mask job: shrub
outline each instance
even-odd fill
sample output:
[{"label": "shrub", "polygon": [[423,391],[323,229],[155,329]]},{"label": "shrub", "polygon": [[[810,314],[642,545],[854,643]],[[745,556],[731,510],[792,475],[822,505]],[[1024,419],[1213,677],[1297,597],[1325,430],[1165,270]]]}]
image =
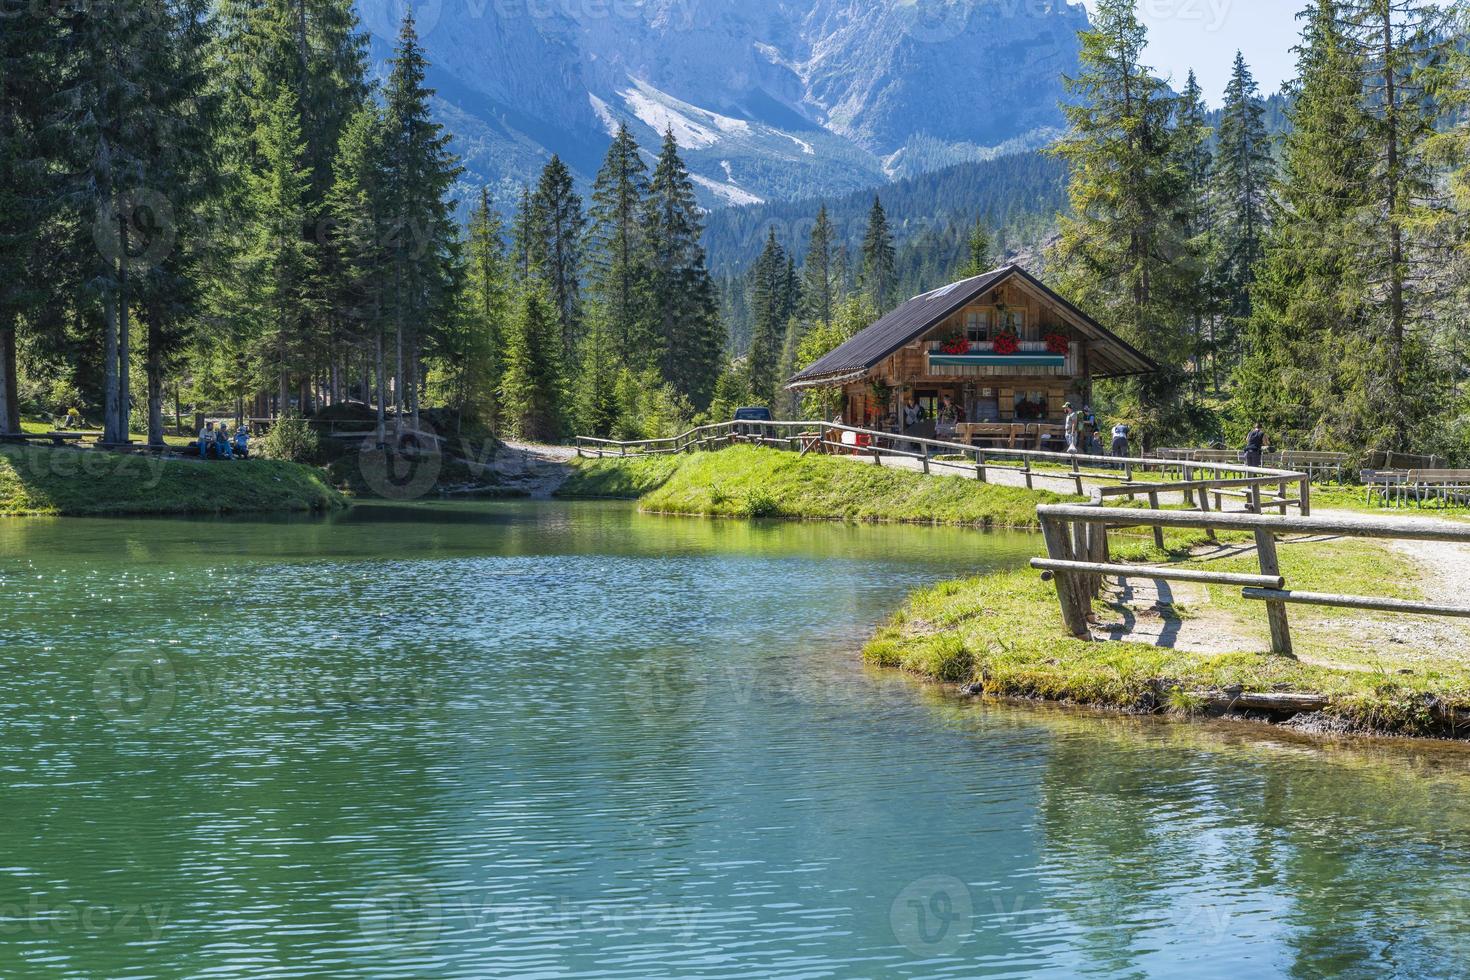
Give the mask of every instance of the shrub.
[{"label": "shrub", "polygon": [[298,415],[288,414],[279,418],[270,431],[259,443],[259,455],[265,458],[291,462],[304,463],[314,461],[320,451],[319,437],[306,420]]}]

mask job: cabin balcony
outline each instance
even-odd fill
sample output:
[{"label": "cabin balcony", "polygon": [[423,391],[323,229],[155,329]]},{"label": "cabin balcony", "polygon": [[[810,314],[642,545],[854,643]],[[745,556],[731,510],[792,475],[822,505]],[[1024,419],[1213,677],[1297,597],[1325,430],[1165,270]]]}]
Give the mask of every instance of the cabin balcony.
[{"label": "cabin balcony", "polygon": [[942,342],[931,342],[926,345],[926,360],[929,377],[980,377],[1035,376],[1074,377],[1081,374],[1081,345],[1072,341],[1066,355],[1053,352],[1044,341],[1019,341],[1018,349],[1010,353],[997,352],[994,341],[970,342],[965,352],[944,351]]}]

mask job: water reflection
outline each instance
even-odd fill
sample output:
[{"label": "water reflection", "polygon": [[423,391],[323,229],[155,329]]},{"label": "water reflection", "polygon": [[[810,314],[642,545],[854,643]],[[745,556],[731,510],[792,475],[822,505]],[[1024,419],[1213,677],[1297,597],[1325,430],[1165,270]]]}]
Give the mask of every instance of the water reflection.
[{"label": "water reflection", "polygon": [[1466,753],[1400,743],[1332,745],[1223,724],[1195,725],[973,703],[856,662],[861,641],[914,587],[941,577],[1024,561],[1034,541],[937,529],[767,525],[641,517],[622,506],[494,504],[369,508],[332,521],[1,522],[0,736],[6,821],[0,822],[0,976],[444,976],[752,977],[1445,974],[1466,957]]}]

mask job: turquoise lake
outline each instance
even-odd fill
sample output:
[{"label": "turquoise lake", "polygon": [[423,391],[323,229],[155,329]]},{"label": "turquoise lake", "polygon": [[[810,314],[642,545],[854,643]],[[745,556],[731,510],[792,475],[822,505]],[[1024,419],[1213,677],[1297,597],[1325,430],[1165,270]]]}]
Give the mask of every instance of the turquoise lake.
[{"label": "turquoise lake", "polygon": [[1242,723],[1195,724],[1023,706],[986,706],[860,662],[861,644],[915,587],[1024,561],[1036,548],[1031,537],[921,528],[756,524],[649,517],[621,504],[484,503],[363,506],[340,518],[309,520],[0,520],[0,977],[693,978],[1450,976],[1464,974],[1470,949],[1470,752],[1437,744],[1317,742]]}]

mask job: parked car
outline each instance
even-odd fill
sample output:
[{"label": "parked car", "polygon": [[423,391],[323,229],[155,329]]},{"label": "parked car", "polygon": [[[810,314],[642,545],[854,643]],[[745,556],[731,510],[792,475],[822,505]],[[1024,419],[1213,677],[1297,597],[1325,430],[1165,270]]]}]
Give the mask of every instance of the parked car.
[{"label": "parked car", "polygon": [[[736,410],[733,421],[737,423],[744,422],[767,422],[773,420],[773,416],[769,408],[761,407],[745,407]],[[744,436],[759,434],[756,426],[745,426],[737,424],[732,428],[735,435]]]}]

